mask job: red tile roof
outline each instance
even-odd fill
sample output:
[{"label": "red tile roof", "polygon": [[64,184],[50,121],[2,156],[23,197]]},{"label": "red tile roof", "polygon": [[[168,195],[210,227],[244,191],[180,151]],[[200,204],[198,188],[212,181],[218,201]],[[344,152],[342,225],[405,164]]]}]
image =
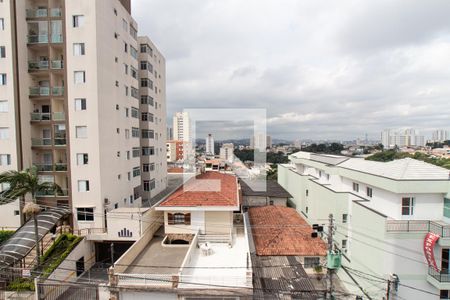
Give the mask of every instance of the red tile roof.
[{"label": "red tile roof", "polygon": [[186,207],[209,206],[238,206],[239,204],[238,187],[237,178],[232,175],[215,172],[207,172],[196,176],[196,180],[191,179],[178,189],[159,205],[165,207]]},{"label": "red tile roof", "polygon": [[257,255],[266,256],[325,256],[327,252],[327,248],[325,242],[319,238],[312,238],[311,235],[313,231],[311,226],[299,215],[295,209],[286,207],[272,206],[266,206],[264,207],[255,207],[249,209],[249,216]]},{"label": "red tile roof", "polygon": [[184,171],[184,169],[180,167],[171,167],[173,168],[168,168],[167,172],[170,173],[183,173]]}]

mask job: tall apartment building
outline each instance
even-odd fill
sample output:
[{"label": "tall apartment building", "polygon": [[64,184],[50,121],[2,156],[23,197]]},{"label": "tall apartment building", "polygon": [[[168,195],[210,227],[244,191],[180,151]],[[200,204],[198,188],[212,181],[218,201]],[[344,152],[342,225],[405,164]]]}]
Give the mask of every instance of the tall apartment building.
[{"label": "tall apartment building", "polygon": [[278,181],[292,196],[292,204],[306,219],[310,224],[323,223],[331,213],[334,217],[336,226],[334,245],[343,252],[342,263],[343,267],[337,272],[351,293],[359,294],[365,298],[380,299],[386,296],[387,280],[393,280],[396,276],[400,280],[398,286],[392,285],[389,299],[449,299],[450,293],[449,273],[450,233],[450,183],[449,170],[420,161],[408,158],[389,162],[375,162],[357,158],[300,152],[290,155],[290,164],[278,165]]},{"label": "tall apartment building", "polygon": [[440,129],[442,130],[437,130],[433,131],[432,136],[432,140],[435,142],[442,142],[448,140],[449,140],[449,135],[447,130],[444,130]]},{"label": "tall apartment building", "polygon": [[[6,100],[7,114],[0,114],[0,154],[9,155],[11,164],[7,168],[20,169],[36,165],[41,180],[58,183],[63,192],[51,194],[38,194],[38,203],[49,206],[70,205],[73,211],[74,227],[79,228],[106,228],[105,211],[120,207],[140,206],[143,199],[154,195],[145,189],[152,190],[154,178],[154,193],[165,187],[165,148],[164,143],[165,125],[165,72],[164,59],[148,38],[137,38],[137,25],[130,14],[130,0],[86,0],[74,1],[52,0],[0,0],[0,13],[5,29],[1,31],[0,46],[5,46],[6,57],[0,60],[0,73],[7,72],[0,101]],[[142,86],[141,78],[153,81],[155,89],[151,92]],[[142,70],[141,59],[153,64],[154,71]],[[149,53],[142,51],[141,43],[153,48],[152,59]],[[141,93],[153,98],[153,104],[147,97],[148,104],[140,97]]]},{"label": "tall apartment building", "polygon": [[187,112],[176,112],[173,118],[173,139],[187,142],[191,142],[191,132],[190,121],[189,116]]},{"label": "tall apartment building", "polygon": [[139,71],[140,85],[140,97],[141,101],[140,110],[140,118],[142,157],[142,196],[145,203],[154,196],[164,190],[167,186],[166,134],[167,127],[166,120],[166,102],[165,73],[165,59],[148,37],[138,37],[140,51],[139,56],[140,73]]},{"label": "tall apartment building", "polygon": [[232,143],[225,143],[221,146],[220,151],[220,159],[231,163],[234,159],[234,144]]},{"label": "tall apartment building", "polygon": [[205,154],[209,155],[213,155],[215,154],[214,143],[214,139],[212,135],[213,134],[208,134],[205,141]]},{"label": "tall apartment building", "polygon": [[[21,149],[20,141],[19,106],[17,94],[17,79],[15,71],[16,46],[12,38],[15,34],[14,15],[12,14],[13,8],[13,4],[9,1],[0,1],[0,173],[21,168],[22,162],[20,155]],[[20,226],[20,212],[19,200],[2,207],[2,226],[16,227]],[[7,187],[0,185],[0,191]]]},{"label": "tall apartment building", "polygon": [[424,136],[419,134],[413,129],[408,129],[401,131],[394,131],[390,129],[384,129],[381,134],[381,139],[383,146],[387,149],[392,148],[396,146],[401,147],[420,147],[425,146],[425,140]]},{"label": "tall apartment building", "polygon": [[268,148],[271,148],[272,146],[272,140],[271,136],[262,134],[263,133],[255,133],[254,135],[250,137],[250,148],[253,149],[258,149],[262,151],[264,151]]}]

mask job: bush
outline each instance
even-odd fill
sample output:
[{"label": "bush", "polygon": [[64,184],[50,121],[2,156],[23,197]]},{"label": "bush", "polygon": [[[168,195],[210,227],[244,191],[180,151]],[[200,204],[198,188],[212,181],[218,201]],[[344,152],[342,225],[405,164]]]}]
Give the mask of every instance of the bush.
[{"label": "bush", "polygon": [[5,230],[1,230],[0,233],[0,244],[1,244],[5,241],[7,240],[13,235],[15,231]]},{"label": "bush", "polygon": [[314,267],[314,271],[317,273],[322,273],[323,269],[324,268],[320,265],[318,265]]},{"label": "bush", "polygon": [[35,289],[35,285],[33,279],[25,278],[18,278],[11,282],[10,282],[6,289],[9,291],[14,291],[18,292],[25,291],[34,291]]}]

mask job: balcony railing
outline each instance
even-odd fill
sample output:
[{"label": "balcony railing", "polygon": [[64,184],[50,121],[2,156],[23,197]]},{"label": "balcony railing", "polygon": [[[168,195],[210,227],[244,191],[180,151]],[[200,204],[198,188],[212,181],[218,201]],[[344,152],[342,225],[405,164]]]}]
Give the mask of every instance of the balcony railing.
[{"label": "balcony railing", "polygon": [[56,192],[52,191],[40,191],[36,193],[36,196],[39,197],[67,197],[68,195],[68,189],[63,189],[61,190]]},{"label": "balcony railing", "polygon": [[62,43],[63,41],[63,35],[59,34],[52,34],[51,37],[51,43]]},{"label": "balcony railing", "polygon": [[428,274],[432,277],[439,282],[446,283],[450,283],[450,277],[449,270],[443,270],[440,272],[436,271],[433,267],[430,266],[428,270]]},{"label": "balcony railing", "polygon": [[31,113],[31,121],[48,121],[52,120],[57,121],[63,121],[65,120],[65,116],[64,112],[54,112],[53,114],[51,113],[43,113],[38,112],[34,113]]},{"label": "balcony railing", "polygon": [[46,8],[42,8],[38,9],[28,9],[26,10],[26,14],[27,18],[40,18],[47,17],[48,15],[48,9]]},{"label": "balcony railing", "polygon": [[63,172],[67,171],[67,163],[58,163],[54,164],[34,164],[39,172]]},{"label": "balcony railing", "polygon": [[49,96],[50,94],[50,87],[30,87],[29,90],[29,95],[32,96]]},{"label": "balcony railing", "polygon": [[48,70],[49,66],[49,61],[30,61],[29,60],[28,65],[29,70]]},{"label": "balcony railing", "polygon": [[432,232],[442,237],[450,237],[450,225],[443,225],[433,221],[425,220],[388,220],[386,223],[386,231],[389,232]]},{"label": "balcony railing", "polygon": [[64,94],[64,87],[53,87],[52,90],[52,95],[55,96],[63,96]]},{"label": "balcony railing", "polygon": [[[65,146],[66,144],[66,138],[56,138],[52,140],[51,138],[32,138],[32,146],[38,147],[42,146],[45,147],[54,145],[55,146]],[[52,142],[53,140],[53,144]]]},{"label": "balcony railing", "polygon": [[62,60],[52,60],[51,64],[51,68],[55,70],[63,69],[64,68],[64,64]]},{"label": "balcony railing", "polygon": [[38,44],[47,43],[49,42],[49,38],[47,34],[43,35],[28,35],[28,43],[31,44]]},{"label": "balcony railing", "polygon": [[62,16],[62,12],[61,8],[52,8],[50,11],[51,18],[52,17],[60,17]]}]

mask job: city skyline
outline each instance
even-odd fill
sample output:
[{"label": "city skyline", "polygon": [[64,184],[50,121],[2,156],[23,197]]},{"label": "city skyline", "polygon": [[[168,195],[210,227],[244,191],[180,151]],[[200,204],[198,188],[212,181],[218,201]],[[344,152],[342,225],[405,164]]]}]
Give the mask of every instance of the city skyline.
[{"label": "city skyline", "polygon": [[[367,2],[364,6],[354,5],[354,1],[324,1],[311,3],[285,0],[281,6],[278,1],[228,1],[224,3],[213,1],[149,1],[135,0],[133,4],[133,11],[143,33],[151,36],[166,55],[168,72],[168,115],[186,108],[224,107],[235,108],[266,108],[268,112],[268,133],[277,138],[295,139],[300,138],[348,139],[368,134],[369,138],[379,138],[383,128],[413,127],[430,136],[433,129],[447,128],[450,90],[447,85],[450,43],[450,21],[444,13],[450,9],[450,3],[445,1],[411,1],[406,7],[402,1],[385,1]],[[420,26],[417,20],[429,20]]]}]

